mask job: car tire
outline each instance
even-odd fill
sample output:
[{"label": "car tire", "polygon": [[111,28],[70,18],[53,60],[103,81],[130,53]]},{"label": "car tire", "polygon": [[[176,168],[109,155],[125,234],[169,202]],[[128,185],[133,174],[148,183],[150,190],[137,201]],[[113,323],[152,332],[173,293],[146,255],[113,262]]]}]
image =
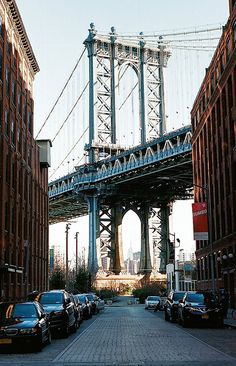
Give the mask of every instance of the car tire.
[{"label": "car tire", "polygon": [[51,330],[49,328],[48,331],[47,338],[48,336],[46,343],[46,344],[50,345],[48,344],[51,344],[52,338],[51,334]]},{"label": "car tire", "polygon": [[69,324],[67,323],[64,328],[62,332],[62,336],[63,338],[67,338],[69,335]]},{"label": "car tire", "polygon": [[182,326],[185,328],[189,327],[189,323],[184,317],[182,320]]},{"label": "car tire", "polygon": [[40,336],[34,341],[33,348],[35,352],[40,352],[42,351],[43,345],[42,334],[40,334]]},{"label": "car tire", "polygon": [[166,309],[165,312],[165,321],[169,321],[170,319],[169,314],[168,316]]},{"label": "car tire", "polygon": [[72,333],[76,333],[77,329],[77,323],[76,319],[73,325],[72,325],[70,329]]},{"label": "car tire", "polygon": [[224,320],[222,319],[220,320],[218,320],[217,323],[217,328],[224,328]]}]

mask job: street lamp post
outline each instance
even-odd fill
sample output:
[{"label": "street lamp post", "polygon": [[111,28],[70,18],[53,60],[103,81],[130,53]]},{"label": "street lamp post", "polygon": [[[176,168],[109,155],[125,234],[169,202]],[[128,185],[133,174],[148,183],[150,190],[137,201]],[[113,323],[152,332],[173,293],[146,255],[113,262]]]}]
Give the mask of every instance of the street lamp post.
[{"label": "street lamp post", "polygon": [[68,234],[70,227],[71,223],[67,223],[66,226],[66,232],[65,230],[66,236],[66,271],[65,276],[66,288],[68,291]]},{"label": "street lamp post", "polygon": [[76,240],[76,276],[78,272],[78,236],[79,232],[76,232],[75,238]]}]

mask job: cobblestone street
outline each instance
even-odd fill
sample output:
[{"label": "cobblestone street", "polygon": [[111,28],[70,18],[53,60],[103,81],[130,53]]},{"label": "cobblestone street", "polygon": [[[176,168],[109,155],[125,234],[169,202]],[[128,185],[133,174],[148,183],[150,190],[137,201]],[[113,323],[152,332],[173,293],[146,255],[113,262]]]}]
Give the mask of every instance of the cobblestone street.
[{"label": "cobblestone street", "polygon": [[[163,320],[163,313],[154,313],[150,311],[145,311],[143,305],[129,305],[125,303],[118,303],[106,308],[104,312],[93,318],[88,322],[84,322],[76,335],[72,335],[67,339],[54,339],[51,345],[45,347],[41,353],[0,354],[0,365],[38,365],[43,366],[55,364],[63,366],[76,365],[85,365],[89,366],[102,365],[128,365],[132,366],[145,365],[195,365],[199,366],[222,365],[236,365],[236,355],[233,351],[236,338],[236,331],[228,329],[189,329],[185,330],[181,327]],[[225,344],[224,350],[224,339],[231,339],[231,343]]]}]

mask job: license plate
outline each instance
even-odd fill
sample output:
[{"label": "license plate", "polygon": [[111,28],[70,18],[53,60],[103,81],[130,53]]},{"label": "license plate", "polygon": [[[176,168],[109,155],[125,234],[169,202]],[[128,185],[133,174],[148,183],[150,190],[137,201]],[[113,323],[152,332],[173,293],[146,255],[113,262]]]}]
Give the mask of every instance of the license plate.
[{"label": "license plate", "polygon": [[12,339],[8,338],[2,338],[4,339],[0,339],[0,344],[11,344],[12,343]]},{"label": "license plate", "polygon": [[202,317],[202,319],[209,319],[209,315],[207,314],[203,314]]}]

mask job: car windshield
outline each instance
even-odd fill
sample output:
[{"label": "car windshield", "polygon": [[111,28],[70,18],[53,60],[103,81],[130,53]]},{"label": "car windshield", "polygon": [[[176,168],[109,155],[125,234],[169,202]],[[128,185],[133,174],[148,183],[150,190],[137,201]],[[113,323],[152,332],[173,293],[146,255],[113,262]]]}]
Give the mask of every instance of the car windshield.
[{"label": "car windshield", "polygon": [[63,302],[63,295],[60,293],[43,293],[40,297],[39,302],[42,304],[62,304]]},{"label": "car windshield", "polygon": [[150,296],[146,299],[149,301],[155,301],[160,299],[159,296]]},{"label": "car windshield", "polygon": [[34,305],[32,304],[6,304],[2,303],[1,305],[0,303],[0,317],[1,319],[18,318],[22,318],[37,317],[37,312]]},{"label": "car windshield", "polygon": [[204,301],[204,295],[202,294],[188,294],[186,298],[186,301],[191,302],[202,303],[203,305]]},{"label": "car windshield", "polygon": [[90,301],[94,301],[94,299],[93,295],[88,295],[90,294],[86,295],[89,300]]},{"label": "car windshield", "polygon": [[78,296],[80,302],[82,303],[86,303],[86,297],[84,296]]},{"label": "car windshield", "polygon": [[185,293],[184,292],[182,293],[174,293],[173,296],[173,300],[176,301],[183,299]]}]

